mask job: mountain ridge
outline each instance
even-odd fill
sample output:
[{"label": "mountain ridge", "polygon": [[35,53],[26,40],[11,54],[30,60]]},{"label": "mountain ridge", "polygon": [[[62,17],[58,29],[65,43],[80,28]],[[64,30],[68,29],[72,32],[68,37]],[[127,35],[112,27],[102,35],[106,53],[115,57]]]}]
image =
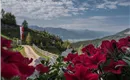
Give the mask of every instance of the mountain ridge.
[{"label": "mountain ridge", "polygon": [[44,31],[44,30],[49,32],[49,33],[57,35],[63,39],[63,40],[74,39],[93,39],[98,37],[102,37],[111,34],[109,32],[99,31],[87,30],[89,29],[81,30],[73,30],[61,28],[59,28],[47,27],[43,28],[35,25],[33,26],[29,26],[29,28],[40,31]]},{"label": "mountain ridge", "polygon": [[120,40],[118,39],[123,38],[129,36],[130,36],[129,32],[130,34],[130,28],[128,28],[124,30],[116,33],[117,34],[106,36],[104,37],[91,40],[81,41],[73,43],[72,42],[72,47],[75,47],[76,48],[82,45],[84,46],[90,44],[94,44],[92,45],[98,46],[100,44],[102,44],[100,43],[104,40],[110,40],[114,39],[115,40]]}]

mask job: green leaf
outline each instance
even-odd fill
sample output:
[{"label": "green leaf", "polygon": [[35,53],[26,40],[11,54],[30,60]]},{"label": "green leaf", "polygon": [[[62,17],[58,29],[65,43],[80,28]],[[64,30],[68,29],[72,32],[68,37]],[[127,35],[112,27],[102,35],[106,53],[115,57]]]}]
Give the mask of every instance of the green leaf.
[{"label": "green leaf", "polygon": [[121,76],[115,75],[117,74],[108,73],[106,77],[106,80],[121,80],[120,77]]},{"label": "green leaf", "polygon": [[130,60],[123,58],[125,59],[121,59],[124,61],[130,66]]},{"label": "green leaf", "polygon": [[104,64],[104,66],[108,66],[110,64],[111,60],[112,59],[107,59],[107,60]]},{"label": "green leaf", "polygon": [[130,61],[130,57],[124,56],[123,55],[123,59],[126,59]]}]

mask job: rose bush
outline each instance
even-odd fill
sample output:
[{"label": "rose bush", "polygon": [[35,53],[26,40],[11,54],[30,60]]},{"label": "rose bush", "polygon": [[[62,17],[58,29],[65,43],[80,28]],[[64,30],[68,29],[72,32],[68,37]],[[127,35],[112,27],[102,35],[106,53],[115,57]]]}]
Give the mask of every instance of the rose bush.
[{"label": "rose bush", "polygon": [[[128,47],[129,49],[130,47],[130,37],[126,37],[119,40],[118,42],[114,40],[109,41],[109,40],[102,41],[102,42],[100,46],[96,48],[91,44],[86,46],[82,49],[82,54],[80,55],[76,55],[79,53],[74,54],[72,53],[68,54],[68,56],[64,58],[64,61],[68,62],[68,65],[65,73],[64,74],[66,78],[66,80],[103,80],[130,80],[129,75],[130,77],[130,73],[128,68],[130,68],[130,64],[129,66],[130,60],[130,53],[129,51],[127,52]],[[127,53],[126,55],[126,51]],[[127,70],[129,71],[126,71]]]},{"label": "rose bush", "polygon": [[[94,45],[90,44],[82,48],[82,54],[74,53],[70,53],[65,57],[61,57],[60,55],[58,59],[57,57],[57,62],[53,65],[49,65],[49,62],[47,61],[41,61],[42,64],[38,64],[34,67],[35,66],[29,66],[32,60],[24,57],[18,52],[14,52],[8,49],[12,48],[11,47],[11,41],[3,38],[1,38],[1,71],[2,77],[3,77],[10,80],[12,78],[16,76],[20,76],[20,80],[27,80],[25,79],[34,80],[130,80],[130,36],[123,38],[117,41],[113,40],[106,40],[102,41],[101,45],[97,47],[94,47]],[[38,72],[38,75],[33,75],[36,77],[32,79],[28,77],[32,75],[36,72]]]}]

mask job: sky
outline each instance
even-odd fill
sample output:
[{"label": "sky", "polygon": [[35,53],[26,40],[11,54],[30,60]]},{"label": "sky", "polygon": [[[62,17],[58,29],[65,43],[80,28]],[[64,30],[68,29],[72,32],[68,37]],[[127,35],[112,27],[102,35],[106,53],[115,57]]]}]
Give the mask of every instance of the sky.
[{"label": "sky", "polygon": [[1,0],[2,4],[2,8],[7,12],[10,12],[16,16],[17,24],[21,25],[23,21],[23,20],[27,20],[28,24],[31,25],[36,25],[40,27],[48,27],[61,28],[77,30],[82,30],[86,29],[100,31],[114,32],[118,32],[130,27],[130,0]]}]

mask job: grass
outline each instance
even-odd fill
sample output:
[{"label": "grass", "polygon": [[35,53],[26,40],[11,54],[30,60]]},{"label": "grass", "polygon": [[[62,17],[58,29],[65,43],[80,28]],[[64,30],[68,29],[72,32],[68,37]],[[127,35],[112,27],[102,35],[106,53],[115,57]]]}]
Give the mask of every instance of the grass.
[{"label": "grass", "polygon": [[24,48],[20,50],[21,54],[25,57],[26,57],[26,54]]},{"label": "grass", "polygon": [[[19,46],[15,48],[13,48],[13,51],[17,51],[21,53],[25,58],[26,56],[26,54],[24,48],[25,47]],[[37,51],[31,46],[31,47],[37,55],[38,55],[46,59],[47,60],[49,60],[49,57],[46,56],[41,53],[40,53]]]},{"label": "grass", "polygon": [[8,40],[12,40],[12,39],[2,34],[1,35],[2,37],[8,39]]},{"label": "grass", "polygon": [[[24,47],[20,46],[14,46],[16,47],[11,50],[16,51],[17,51],[21,53],[24,57],[26,57],[26,53],[25,52]],[[14,40],[2,34],[0,35],[4,38],[5,38],[9,40]]]},{"label": "grass", "polygon": [[25,47],[19,46],[15,48],[13,48],[13,51],[17,51],[21,53],[25,58],[26,56],[26,54],[24,48]]},{"label": "grass", "polygon": [[49,57],[44,55],[43,54],[38,52],[38,51],[33,48],[33,46],[31,46],[31,47],[37,55],[38,55],[46,59],[47,60],[49,60]]}]

